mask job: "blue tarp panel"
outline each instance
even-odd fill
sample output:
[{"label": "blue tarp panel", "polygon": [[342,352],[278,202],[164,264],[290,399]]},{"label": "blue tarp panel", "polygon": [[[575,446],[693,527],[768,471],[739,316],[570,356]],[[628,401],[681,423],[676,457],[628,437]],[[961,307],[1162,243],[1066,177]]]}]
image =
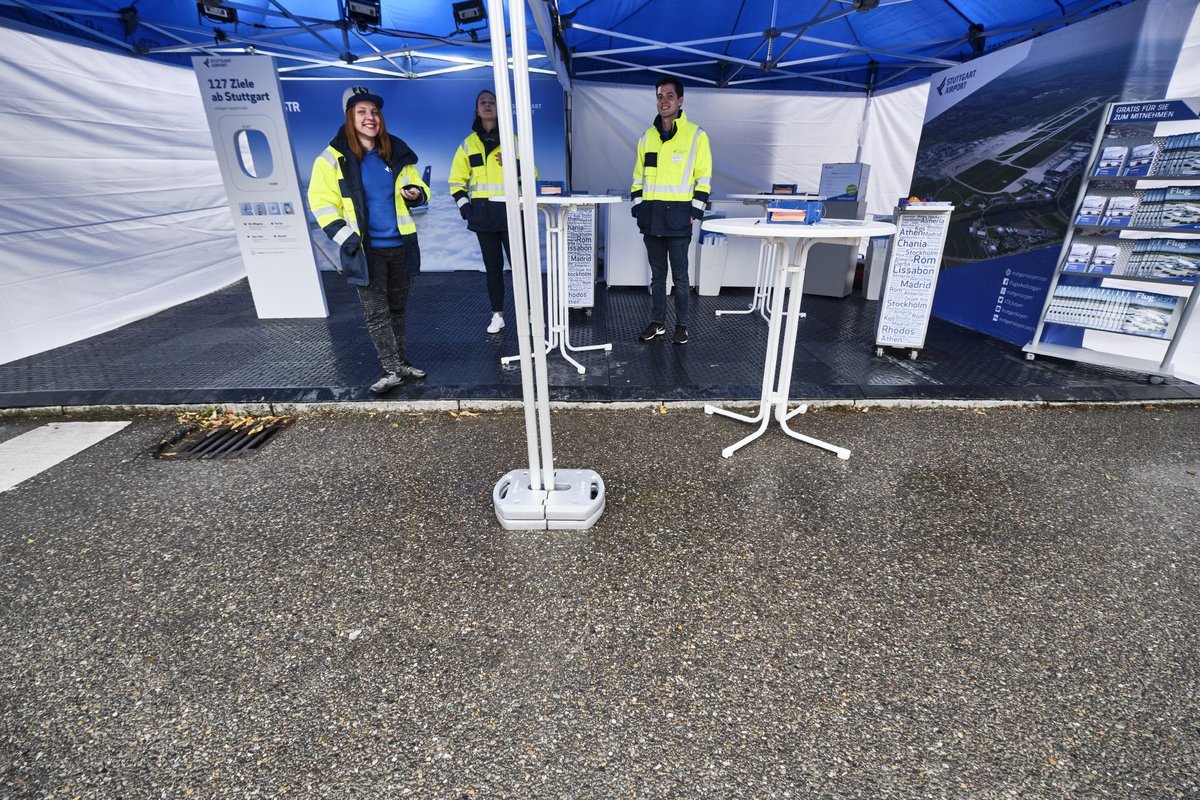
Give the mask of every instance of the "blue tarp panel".
[{"label": "blue tarp panel", "polygon": [[[571,79],[648,84],[663,73],[682,76],[689,85],[734,86],[745,88],[840,91],[900,86],[988,51],[1123,5],[1097,0],[674,0],[533,0],[524,8],[531,52],[547,52],[537,19]],[[420,77],[491,68],[488,26],[456,24],[452,0],[382,0],[378,25],[349,22],[344,7],[359,8],[361,0],[203,0],[207,6],[237,12],[237,25],[203,18],[192,0],[32,0],[0,0],[1,16],[151,57],[184,63],[194,54],[258,52],[275,56],[286,78]],[[550,59],[540,59],[531,64],[552,71]]]}]

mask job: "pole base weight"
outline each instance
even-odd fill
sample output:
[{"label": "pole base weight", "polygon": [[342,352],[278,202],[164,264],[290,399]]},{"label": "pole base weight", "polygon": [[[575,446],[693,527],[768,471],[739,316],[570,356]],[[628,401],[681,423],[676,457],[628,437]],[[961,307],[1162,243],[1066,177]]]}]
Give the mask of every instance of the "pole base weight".
[{"label": "pole base weight", "polygon": [[492,491],[496,516],[502,527],[508,530],[584,530],[592,527],[602,514],[606,504],[605,486],[601,477],[593,470],[555,470],[554,487],[548,491],[532,491],[529,470],[513,470],[503,476]]}]

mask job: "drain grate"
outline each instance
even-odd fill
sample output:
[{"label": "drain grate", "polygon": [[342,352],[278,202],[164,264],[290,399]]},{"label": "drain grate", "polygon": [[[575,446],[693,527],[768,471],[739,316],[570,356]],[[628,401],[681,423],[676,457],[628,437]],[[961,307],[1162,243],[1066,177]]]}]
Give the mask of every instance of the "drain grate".
[{"label": "drain grate", "polygon": [[157,456],[161,458],[196,460],[230,458],[254,453],[261,449],[281,430],[291,424],[293,417],[273,417],[258,420],[242,419],[201,430],[187,429],[182,435],[166,441],[159,448]]}]

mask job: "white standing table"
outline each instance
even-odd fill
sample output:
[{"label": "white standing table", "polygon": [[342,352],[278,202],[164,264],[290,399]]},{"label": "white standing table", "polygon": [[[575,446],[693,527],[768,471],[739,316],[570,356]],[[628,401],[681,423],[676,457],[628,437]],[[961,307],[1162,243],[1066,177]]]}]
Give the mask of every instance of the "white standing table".
[{"label": "white standing table", "polygon": [[[774,266],[778,261],[780,256],[776,249],[785,243],[764,239],[761,243],[755,281],[751,303],[746,310],[716,310],[716,316],[753,314],[757,311],[764,319],[769,321],[769,305],[775,275]],[[807,194],[775,195],[777,194],[730,194],[726,199],[739,200],[748,205],[757,203],[763,207],[763,221],[765,222],[767,210],[771,202],[782,200],[821,200],[817,195]]]},{"label": "white standing table", "polygon": [[[547,355],[557,348],[564,359],[573,364],[579,374],[585,374],[586,368],[567,353],[594,350],[612,351],[612,343],[575,347],[569,341],[569,304],[568,293],[566,217],[573,210],[580,207],[620,202],[621,197],[604,195],[539,195],[535,201],[544,221],[546,232],[547,320],[547,338],[544,344]],[[502,357],[501,364],[506,365],[519,359],[519,355]],[[504,202],[505,197],[497,196],[490,199],[497,202]]]},{"label": "white standing table", "polygon": [[[752,219],[715,219],[702,222],[702,229],[727,235],[755,237],[773,245],[771,252],[775,254],[775,263],[770,266],[770,279],[777,290],[772,294],[760,405],[757,414],[753,418],[707,404],[704,409],[707,414],[718,414],[759,426],[757,430],[741,440],[723,449],[722,456],[727,458],[740,448],[763,435],[773,415],[787,435],[836,454],[839,458],[849,459],[849,450],[799,433],[789,428],[787,422],[794,416],[807,411],[807,403],[790,412],[787,408],[798,327],[799,311],[807,259],[813,245],[819,243],[849,243],[865,237],[888,236],[895,234],[895,226],[889,223],[855,220],[824,220],[815,224],[781,224]],[[786,324],[780,357],[780,338],[785,318]],[[790,261],[786,256],[789,245],[794,249]],[[784,310],[784,294],[789,298]]]}]

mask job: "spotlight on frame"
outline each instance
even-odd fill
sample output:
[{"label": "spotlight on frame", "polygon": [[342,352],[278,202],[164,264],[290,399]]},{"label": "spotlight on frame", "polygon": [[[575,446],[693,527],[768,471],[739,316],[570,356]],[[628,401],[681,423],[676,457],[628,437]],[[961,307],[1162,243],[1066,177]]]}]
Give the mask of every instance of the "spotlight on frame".
[{"label": "spotlight on frame", "polygon": [[379,27],[381,23],[381,0],[347,0],[347,17],[361,30],[365,30],[369,27]]},{"label": "spotlight on frame", "polygon": [[483,24],[486,20],[486,11],[482,0],[461,0],[452,4],[453,13],[457,30],[461,31],[465,30],[467,26]]},{"label": "spotlight on frame", "polygon": [[220,0],[198,0],[197,5],[198,12],[201,17],[215,23],[236,25],[238,21],[237,9],[224,6]]}]

